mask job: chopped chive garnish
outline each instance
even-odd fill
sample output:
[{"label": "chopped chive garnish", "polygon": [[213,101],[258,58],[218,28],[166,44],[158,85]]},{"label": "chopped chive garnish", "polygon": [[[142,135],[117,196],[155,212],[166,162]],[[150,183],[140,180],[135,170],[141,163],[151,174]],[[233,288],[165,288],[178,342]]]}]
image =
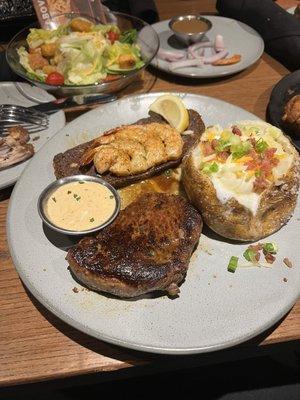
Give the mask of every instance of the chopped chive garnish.
[{"label": "chopped chive garnish", "polygon": [[90,222],[94,222],[94,218],[90,218]]},{"label": "chopped chive garnish", "polygon": [[263,243],[263,248],[264,252],[268,253],[275,254],[278,252],[278,246],[274,243],[265,243],[264,245]]},{"label": "chopped chive garnish", "polygon": [[76,199],[78,201],[82,198],[79,196],[77,196]]},{"label": "chopped chive garnish", "polygon": [[247,248],[243,254],[244,257],[247,261],[252,262],[256,262],[256,252],[252,249],[248,248],[248,250]]},{"label": "chopped chive garnish", "polygon": [[67,194],[71,194],[72,193],[69,189],[67,193]]},{"label": "chopped chive garnish", "polygon": [[115,197],[112,195],[109,196],[110,200],[111,199]]},{"label": "chopped chive garnish", "polygon": [[55,203],[56,202],[56,198],[54,197],[52,197],[52,199]]},{"label": "chopped chive garnish", "polygon": [[233,255],[230,259],[227,269],[229,272],[234,273],[238,265],[238,257],[234,256]]},{"label": "chopped chive garnish", "polygon": [[77,183],[82,184],[86,183],[84,182],[86,181],[80,181]]}]

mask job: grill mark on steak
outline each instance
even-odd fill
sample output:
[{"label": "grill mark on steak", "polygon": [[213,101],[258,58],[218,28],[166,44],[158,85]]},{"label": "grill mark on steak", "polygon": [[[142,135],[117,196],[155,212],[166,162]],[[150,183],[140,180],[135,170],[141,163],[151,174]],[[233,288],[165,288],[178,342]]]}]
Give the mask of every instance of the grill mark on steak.
[{"label": "grill mark on steak", "polygon": [[69,263],[70,270],[76,279],[93,290],[107,292],[120,297],[134,297],[156,290],[165,291],[171,295],[176,295],[179,291],[178,285],[184,280],[188,267],[191,255],[199,239],[202,228],[202,220],[200,214],[181,196],[158,193],[145,193],[123,210],[111,225],[103,229],[97,236],[84,238],[79,243],[69,250],[66,258]]},{"label": "grill mark on steak", "polygon": [[[183,158],[194,146],[200,139],[201,136],[205,129],[205,127],[201,117],[195,110],[188,110],[189,114],[189,125],[187,129],[193,131],[193,134],[186,135],[182,135],[183,141],[184,142],[182,156],[177,160],[172,160],[151,168],[145,172],[138,174],[120,177],[109,172],[101,175],[102,178],[117,188],[123,187],[159,174],[168,169],[179,166]],[[56,178],[59,179],[67,176],[79,174],[98,175],[93,164],[87,165],[89,166],[80,167],[78,163],[85,151],[92,145],[93,140],[79,145],[62,153],[57,154],[54,158],[53,163]],[[154,122],[166,123],[164,119],[157,114],[150,112],[150,117],[139,120],[134,124],[146,124]]]}]

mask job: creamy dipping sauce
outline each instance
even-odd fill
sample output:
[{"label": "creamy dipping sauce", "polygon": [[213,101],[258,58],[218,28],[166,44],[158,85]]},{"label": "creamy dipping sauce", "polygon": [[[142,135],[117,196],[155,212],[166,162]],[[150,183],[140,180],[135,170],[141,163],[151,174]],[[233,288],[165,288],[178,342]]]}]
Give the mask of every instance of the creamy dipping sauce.
[{"label": "creamy dipping sauce", "polygon": [[186,19],[175,21],[172,26],[173,29],[178,32],[183,33],[195,33],[206,32],[209,28],[207,23],[199,19],[194,18],[192,19]]},{"label": "creamy dipping sauce", "polygon": [[112,192],[104,185],[90,181],[76,181],[61,186],[52,192],[45,205],[45,213],[48,219],[55,225],[60,228],[72,231],[81,231],[93,229],[106,222],[113,214],[116,208],[116,200]]}]

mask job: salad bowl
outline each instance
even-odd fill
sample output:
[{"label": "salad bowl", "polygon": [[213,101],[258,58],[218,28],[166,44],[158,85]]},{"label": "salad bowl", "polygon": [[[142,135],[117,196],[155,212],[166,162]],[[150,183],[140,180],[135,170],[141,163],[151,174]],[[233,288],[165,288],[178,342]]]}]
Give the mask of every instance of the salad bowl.
[{"label": "salad bowl", "polygon": [[[24,68],[24,62],[21,62],[20,49],[27,55],[28,45],[28,36],[31,31],[38,32],[35,28],[39,28],[38,24],[34,24],[22,30],[13,37],[6,50],[6,58],[9,65],[16,74],[37,86],[52,93],[57,97],[64,97],[78,95],[84,95],[92,93],[109,93],[116,92],[122,89],[138,78],[139,74],[143,71],[155,56],[159,47],[159,39],[157,34],[153,28],[141,19],[125,14],[117,12],[113,13],[116,24],[109,24],[113,30],[116,25],[121,33],[129,34],[128,42],[124,39],[126,44],[131,40],[132,45],[139,50],[139,61],[134,69],[122,69],[111,72],[108,71],[110,79],[99,79],[95,82],[84,82],[84,72],[76,78],[78,82],[70,82],[63,83],[47,82],[42,77],[32,73],[29,68]],[[76,18],[83,18],[90,21],[94,24],[101,24],[101,20],[95,20],[90,17],[73,13],[52,17],[51,26],[55,29],[59,28],[62,18],[69,23]],[[75,68],[78,63],[73,56],[73,59],[67,59],[66,62]],[[82,51],[80,62],[85,62],[84,56],[86,51]],[[47,30],[38,30],[43,33],[48,34]],[[135,35],[129,35],[132,31]],[[71,47],[70,43],[66,44]],[[94,57],[99,57],[99,54]]]}]

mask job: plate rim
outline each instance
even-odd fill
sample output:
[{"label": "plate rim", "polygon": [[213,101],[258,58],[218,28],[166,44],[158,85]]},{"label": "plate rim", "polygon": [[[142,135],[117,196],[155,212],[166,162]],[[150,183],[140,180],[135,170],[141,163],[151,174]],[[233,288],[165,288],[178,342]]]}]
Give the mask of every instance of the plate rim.
[{"label": "plate rim", "polygon": [[[300,69],[289,73],[281,78],[274,86],[271,91],[266,109],[266,120],[283,131],[285,130],[278,122],[278,125],[273,117],[273,113],[271,113],[270,108],[272,108],[273,102],[274,102],[274,98],[276,99],[277,94],[281,91],[282,93],[282,88],[289,80],[293,80],[295,76],[299,75],[299,85],[300,83]],[[291,135],[287,132],[288,133],[285,133],[290,139],[298,151],[300,151],[300,136],[298,140],[299,143],[296,143],[296,139]],[[300,90],[299,93],[300,95]]]},{"label": "plate rim", "polygon": [[[0,171],[0,174],[11,168],[17,167],[23,164],[24,163],[26,163],[24,167],[18,176],[9,180],[2,184],[0,182],[0,191],[5,189],[15,184],[21,176],[24,170],[31,161],[35,155],[37,153],[35,152],[33,156],[29,159],[15,165],[13,165]],[[26,82],[12,81],[3,81],[1,82],[0,83],[0,91],[2,86],[9,84],[9,85],[13,85],[17,83],[21,85],[25,84],[38,89],[44,92],[53,99],[51,100],[49,97],[49,101],[51,101],[57,99],[50,93],[43,89],[30,84],[30,83]],[[54,133],[52,137],[54,136],[62,129],[66,126],[66,116],[64,110],[59,110],[58,112],[61,116],[63,125],[59,128],[57,132]],[[38,150],[39,151],[47,142]],[[30,101],[27,98],[26,101]],[[43,131],[40,132],[43,133]]]},{"label": "plate rim", "polygon": [[[287,304],[268,321],[262,325],[248,333],[231,340],[229,340],[207,346],[193,347],[166,347],[152,346],[134,343],[127,340],[121,340],[94,330],[82,322],[79,322],[57,307],[53,307],[31,283],[17,261],[17,256],[14,252],[14,248],[11,227],[14,225],[11,223],[14,198],[15,193],[21,183],[21,179],[19,179],[13,190],[9,204],[7,215],[7,226],[6,224],[8,246],[14,266],[21,279],[32,295],[48,310],[65,323],[85,334],[102,341],[125,348],[150,353],[176,355],[188,355],[197,354],[226,349],[245,342],[255,337],[264,332],[271,327],[283,317],[293,306],[298,299],[300,290],[291,299]],[[155,92],[125,96],[117,101],[127,100],[133,98],[141,98],[154,96],[170,93],[181,96],[183,95],[192,96],[201,99],[214,99],[223,104],[232,106],[236,109],[242,110],[260,120],[256,115],[236,105],[214,97],[181,91],[176,91],[164,92],[160,91],[156,92]],[[67,125],[71,125],[87,114],[95,113],[98,107],[79,116]],[[63,134],[63,128],[53,136],[43,147],[54,139],[57,134]],[[111,105],[113,103],[108,103],[107,106]],[[22,174],[28,167],[27,165]]]},{"label": "plate rim", "polygon": [[[241,21],[238,21],[232,18],[225,17],[216,15],[209,15],[203,14],[202,16],[206,18],[212,18],[210,17],[226,20],[238,22],[240,24],[245,26],[253,32],[260,40],[260,47],[258,52],[259,54],[250,64],[242,68],[235,71],[226,71],[222,73],[217,74],[205,75],[187,74],[174,71],[170,71],[162,68],[155,64],[153,60],[158,60],[156,55],[150,63],[150,65],[153,67],[165,73],[176,76],[188,78],[193,79],[212,79],[225,77],[237,74],[249,68],[255,64],[259,60],[263,54],[265,49],[265,45],[263,39],[259,33],[254,29],[250,26],[246,24]],[[159,21],[151,25],[152,26],[158,25],[162,23],[170,22],[170,18],[162,21]],[[156,29],[153,27],[154,31]]]}]

